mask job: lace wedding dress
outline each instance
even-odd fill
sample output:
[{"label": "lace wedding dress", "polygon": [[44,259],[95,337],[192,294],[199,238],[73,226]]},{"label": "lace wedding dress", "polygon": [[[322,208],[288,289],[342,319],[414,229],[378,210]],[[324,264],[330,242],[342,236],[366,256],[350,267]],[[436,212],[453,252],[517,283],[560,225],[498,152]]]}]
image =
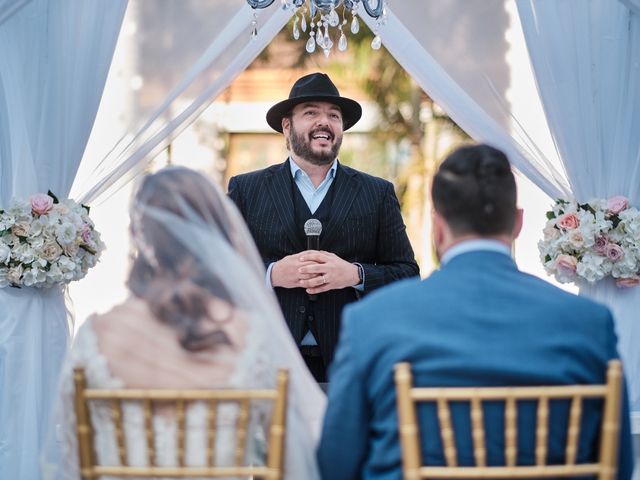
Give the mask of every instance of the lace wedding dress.
[{"label": "lace wedding dress", "polygon": [[[57,456],[65,463],[61,466],[44,461],[44,479],[79,479],[73,398],[72,368],[79,366],[84,367],[89,388],[126,388],[125,383],[111,373],[108,360],[100,351],[92,317],[84,323],[76,338],[73,348],[65,366],[61,386],[61,404],[58,410],[59,423],[56,427]],[[235,369],[225,388],[273,388],[277,368],[269,360],[267,345],[257,336],[250,336],[241,356],[235,359]],[[287,446],[285,459],[286,471],[285,478],[302,480],[318,478],[314,460],[313,443],[308,428],[299,424],[299,416],[291,411],[288,416]],[[147,447],[142,406],[135,402],[124,402],[123,407],[124,429],[128,463],[133,466],[148,466]],[[206,466],[206,436],[207,414],[206,404],[198,402],[189,406],[186,413],[185,462],[188,466]],[[97,461],[104,465],[119,465],[114,425],[112,421],[110,404],[91,406],[91,419],[94,430]],[[177,466],[176,422],[172,411],[156,411],[153,416],[155,459],[157,466]],[[217,411],[217,427],[215,451],[216,465],[229,466],[233,464],[235,444],[235,428],[238,410],[237,406],[232,404],[220,404]],[[270,402],[253,402],[245,462],[257,465],[264,464],[266,449],[266,434],[270,417]]]}]

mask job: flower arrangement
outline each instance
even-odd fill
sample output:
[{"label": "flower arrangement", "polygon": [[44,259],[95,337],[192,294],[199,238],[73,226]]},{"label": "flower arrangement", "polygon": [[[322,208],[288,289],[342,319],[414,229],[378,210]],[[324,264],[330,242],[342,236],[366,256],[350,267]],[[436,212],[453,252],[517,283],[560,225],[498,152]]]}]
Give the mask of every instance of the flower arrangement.
[{"label": "flower arrangement", "polygon": [[64,284],[83,278],[91,267],[95,266],[101,253],[104,249],[104,245],[89,216],[89,208],[72,200],[60,201],[49,191],[47,195],[40,193],[30,197],[29,201],[21,201],[13,200],[6,210],[0,210],[0,287],[49,287],[60,284]]},{"label": "flower arrangement", "polygon": [[552,210],[547,213],[548,221],[544,229],[544,238],[537,244],[546,271],[562,283],[574,282],[578,284],[583,280],[593,284],[607,276],[613,277],[619,287],[631,287],[640,284],[640,211],[630,206],[627,198],[619,196],[606,199],[593,200],[583,204],[561,200],[557,200]]}]

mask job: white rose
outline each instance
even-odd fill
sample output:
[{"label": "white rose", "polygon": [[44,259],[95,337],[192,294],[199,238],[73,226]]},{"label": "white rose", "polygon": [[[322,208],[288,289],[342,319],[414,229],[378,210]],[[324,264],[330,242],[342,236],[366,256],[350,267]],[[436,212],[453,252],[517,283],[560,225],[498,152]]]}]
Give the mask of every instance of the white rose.
[{"label": "white rose", "polygon": [[59,243],[63,246],[67,245],[74,242],[76,238],[77,234],[77,230],[75,226],[71,223],[65,222],[56,228],[56,237]]},{"label": "white rose", "polygon": [[23,269],[22,265],[18,265],[16,266],[8,269],[7,274],[7,279],[11,284],[16,285],[20,285],[21,281],[21,277],[24,269]]},{"label": "white rose", "polygon": [[27,264],[31,263],[35,259],[36,255],[35,251],[31,248],[29,244],[26,243],[22,243],[14,247],[12,254],[14,258],[16,258],[21,262]]},{"label": "white rose", "polygon": [[41,218],[38,218],[31,223],[29,231],[29,237],[36,237],[41,235],[43,231],[45,225],[46,224],[39,219]]},{"label": "white rose", "polygon": [[543,230],[544,238],[545,242],[546,241],[557,239],[560,235],[560,232],[555,226],[547,224]]},{"label": "white rose", "polygon": [[41,257],[51,262],[55,261],[63,252],[63,249],[55,242],[47,242],[43,247],[41,253]]},{"label": "white rose", "polygon": [[45,243],[45,241],[44,237],[40,236],[39,237],[31,239],[29,242],[29,244],[33,250],[38,251],[40,251],[43,247]]},{"label": "white rose", "polygon": [[24,221],[30,221],[32,217],[32,207],[30,202],[22,201],[16,201],[11,205],[7,211],[8,215],[15,218],[17,222]]},{"label": "white rose", "polygon": [[27,237],[29,233],[29,224],[25,222],[21,222],[14,224],[11,228],[11,230],[12,234],[18,237]]},{"label": "white rose", "polygon": [[582,248],[585,244],[585,240],[581,231],[579,230],[575,230],[568,232],[568,242],[574,249],[578,250]]},{"label": "white rose", "polygon": [[11,248],[7,245],[4,243],[0,241],[0,264],[8,264],[11,258]]}]

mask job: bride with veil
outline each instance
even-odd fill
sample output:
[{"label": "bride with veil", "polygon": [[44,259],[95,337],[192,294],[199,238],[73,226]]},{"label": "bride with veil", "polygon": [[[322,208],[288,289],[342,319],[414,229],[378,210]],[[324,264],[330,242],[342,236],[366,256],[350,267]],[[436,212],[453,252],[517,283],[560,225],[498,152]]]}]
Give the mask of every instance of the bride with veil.
[{"label": "bride with veil", "polygon": [[[131,228],[135,252],[128,283],[131,296],[106,314],[92,316],[81,327],[64,367],[60,387],[60,398],[43,458],[43,477],[53,479],[79,479],[73,398],[72,369],[78,366],[84,367],[89,388],[273,388],[277,368],[288,368],[290,378],[285,457],[285,479],[314,479],[319,477],[315,461],[315,449],[326,399],[309,373],[292,340],[273,294],[264,285],[264,268],[250,235],[235,207],[217,187],[200,174],[185,168],[168,168],[144,179],[131,207]],[[206,465],[206,406],[194,403],[187,412],[186,463],[191,466]],[[133,403],[124,405],[125,435],[130,465],[146,466],[146,448],[142,407]],[[176,466],[175,423],[172,411],[154,411],[156,459],[159,466]],[[109,409],[107,405],[91,410],[98,459],[101,464],[119,464]],[[230,465],[233,458],[234,411],[232,405],[229,410],[219,412],[216,451],[218,465]],[[269,414],[260,404],[253,410],[247,462],[264,462],[265,436]]]}]

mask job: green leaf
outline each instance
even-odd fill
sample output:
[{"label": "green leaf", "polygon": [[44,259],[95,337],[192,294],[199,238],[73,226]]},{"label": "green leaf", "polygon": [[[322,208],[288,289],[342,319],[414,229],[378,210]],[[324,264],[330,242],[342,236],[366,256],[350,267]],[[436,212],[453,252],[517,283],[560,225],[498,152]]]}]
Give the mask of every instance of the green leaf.
[{"label": "green leaf", "polygon": [[53,199],[53,203],[58,205],[59,201],[56,195],[54,194],[49,190],[48,189],[47,195],[51,197]]},{"label": "green leaf", "polygon": [[550,255],[548,254],[547,254],[544,259],[544,262],[547,263],[551,261],[552,259]]},{"label": "green leaf", "polygon": [[617,227],[621,221],[618,215],[616,214],[617,215],[613,215],[610,219],[612,223],[612,226],[614,229],[617,228]]},{"label": "green leaf", "polygon": [[88,246],[83,244],[84,245],[80,245],[80,248],[84,250],[93,255],[96,255],[97,252],[93,249]]},{"label": "green leaf", "polygon": [[548,211],[546,214],[546,216],[548,220],[552,220],[552,219],[556,218],[555,213],[552,211]]},{"label": "green leaf", "polygon": [[582,204],[578,204],[578,207],[583,210],[588,211],[593,214],[595,215],[596,211],[595,210],[590,204],[586,203]]}]

